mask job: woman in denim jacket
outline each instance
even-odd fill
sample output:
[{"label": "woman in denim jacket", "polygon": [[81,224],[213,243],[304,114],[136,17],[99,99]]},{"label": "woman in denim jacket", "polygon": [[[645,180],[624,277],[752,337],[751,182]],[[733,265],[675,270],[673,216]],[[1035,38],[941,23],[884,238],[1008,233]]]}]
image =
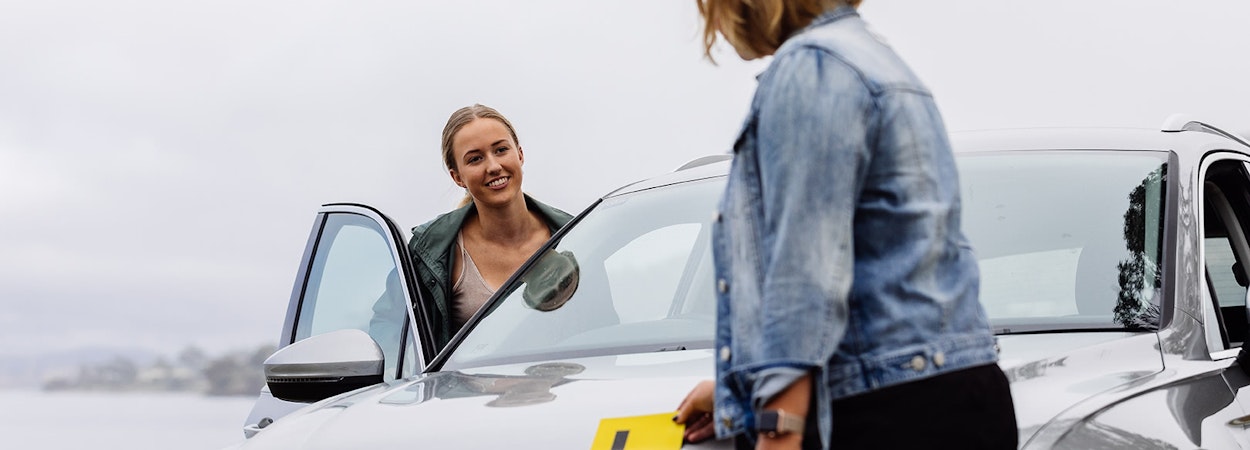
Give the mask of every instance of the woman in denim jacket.
[{"label": "woman in denim jacket", "polygon": [[760,75],[750,111],[734,147],[735,156],[714,229],[713,244],[717,277],[716,381],[700,383],[681,404],[675,421],[687,424],[687,440],[736,436],[740,448],[910,448],[914,447],[1015,448],[1018,438],[1008,382],[998,366],[994,338],[978,299],[979,277],[976,259],[960,227],[960,202],[956,169],[942,120],[931,94],[897,55],[869,30],[854,8],[859,4],[814,0],[697,0],[705,22],[704,43],[708,58],[719,33],[746,60],[773,55],[771,65]]}]

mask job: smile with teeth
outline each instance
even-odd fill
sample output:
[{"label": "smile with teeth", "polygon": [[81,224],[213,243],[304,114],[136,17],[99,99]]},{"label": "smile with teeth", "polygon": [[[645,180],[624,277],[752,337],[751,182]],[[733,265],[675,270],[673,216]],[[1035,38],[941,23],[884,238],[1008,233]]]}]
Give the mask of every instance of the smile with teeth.
[{"label": "smile with teeth", "polygon": [[487,183],[487,186],[492,188],[499,187],[505,184],[511,177],[503,177],[491,181],[491,182]]}]

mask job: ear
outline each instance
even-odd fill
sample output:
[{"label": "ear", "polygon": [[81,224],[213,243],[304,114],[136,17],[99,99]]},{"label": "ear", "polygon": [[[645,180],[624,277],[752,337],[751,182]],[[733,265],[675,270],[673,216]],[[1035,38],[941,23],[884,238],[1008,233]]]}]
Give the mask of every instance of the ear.
[{"label": "ear", "polygon": [[463,181],[460,177],[458,173],[455,169],[449,169],[449,175],[453,180],[455,184],[462,188],[466,187]]},{"label": "ear", "polygon": [[517,148],[518,158],[520,162],[520,163],[524,164],[524,155],[523,148],[519,146]]}]

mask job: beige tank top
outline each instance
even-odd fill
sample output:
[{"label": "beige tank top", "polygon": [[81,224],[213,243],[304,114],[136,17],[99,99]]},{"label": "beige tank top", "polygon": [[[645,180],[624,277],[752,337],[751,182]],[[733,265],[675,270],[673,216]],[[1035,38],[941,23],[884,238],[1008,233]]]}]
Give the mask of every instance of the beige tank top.
[{"label": "beige tank top", "polygon": [[489,287],[464,246],[462,233],[457,233],[457,244],[460,249],[460,258],[461,267],[460,276],[453,285],[452,308],[452,319],[457,330],[467,322],[494,293],[495,289]]}]

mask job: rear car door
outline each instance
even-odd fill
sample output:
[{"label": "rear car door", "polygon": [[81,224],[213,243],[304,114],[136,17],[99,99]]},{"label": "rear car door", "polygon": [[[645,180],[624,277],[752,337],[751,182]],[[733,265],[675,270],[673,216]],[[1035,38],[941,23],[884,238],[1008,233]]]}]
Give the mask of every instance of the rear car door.
[{"label": "rear car door", "polygon": [[[357,204],[330,204],[322,206],[316,217],[296,277],[279,341],[279,349],[308,337],[343,329],[356,329],[366,332],[380,346],[385,358],[384,382],[420,373],[432,356],[430,333],[421,313],[414,314],[414,306],[421,308],[418,291],[411,282],[411,261],[407,253],[408,233],[395,226],[391,220],[374,208]],[[265,386],[244,425],[245,435],[249,437],[270,423],[307,404],[276,399]]]}]

